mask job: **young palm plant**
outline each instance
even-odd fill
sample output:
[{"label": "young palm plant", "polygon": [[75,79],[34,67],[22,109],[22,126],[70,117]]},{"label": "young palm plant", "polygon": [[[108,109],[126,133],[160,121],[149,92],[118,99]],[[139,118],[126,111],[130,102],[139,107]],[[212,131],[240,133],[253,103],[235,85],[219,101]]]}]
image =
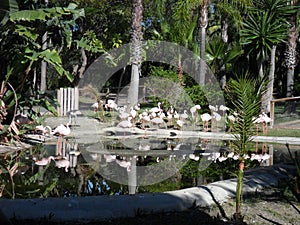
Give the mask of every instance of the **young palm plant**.
[{"label": "young palm plant", "polygon": [[236,114],[235,122],[231,124],[232,132],[236,139],[233,141],[233,145],[235,153],[239,155],[239,166],[237,174],[236,199],[236,210],[233,218],[238,221],[242,221],[243,219],[241,212],[242,199],[243,189],[243,182],[245,162],[245,157],[247,153],[248,149],[248,144],[251,142],[252,138],[255,134],[253,119],[259,115],[261,111],[261,99],[263,94],[266,90],[266,82],[258,78],[253,78],[248,75],[244,75],[235,79],[231,79],[228,84],[226,89],[230,102],[232,105],[232,113]]}]

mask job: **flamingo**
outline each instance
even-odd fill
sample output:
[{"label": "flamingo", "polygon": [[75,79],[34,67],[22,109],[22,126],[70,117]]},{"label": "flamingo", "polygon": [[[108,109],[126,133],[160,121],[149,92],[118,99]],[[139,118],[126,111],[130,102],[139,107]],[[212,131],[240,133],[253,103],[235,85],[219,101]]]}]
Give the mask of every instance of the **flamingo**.
[{"label": "flamingo", "polygon": [[152,113],[153,112],[158,113],[162,111],[162,107],[161,109],[162,103],[160,102],[158,102],[158,106],[156,107],[151,108],[149,111]]},{"label": "flamingo", "polygon": [[212,117],[211,116],[210,114],[206,113],[205,113],[200,116],[203,122],[204,130],[207,131],[208,131],[208,121],[210,121]]},{"label": "flamingo", "polygon": [[143,128],[144,128],[145,130],[146,126],[145,124],[151,121],[151,119],[147,111],[145,111],[141,114],[139,114],[139,118]]},{"label": "flamingo", "polygon": [[71,132],[70,126],[69,128],[70,123],[68,122],[66,125],[62,124],[61,124],[54,129],[51,133],[52,135],[65,136],[69,135]]},{"label": "flamingo", "polygon": [[58,141],[57,146],[58,144],[58,150],[59,154],[57,155],[61,155],[61,145],[60,143],[62,138],[65,136],[69,135],[71,132],[71,130],[69,126],[70,123],[68,122],[66,125],[66,126],[63,124],[61,124],[54,129],[51,133],[53,135],[57,135],[58,137]]},{"label": "flamingo", "polygon": [[118,111],[120,112],[119,117],[121,120],[127,119],[130,115],[130,114],[124,111]]},{"label": "flamingo", "polygon": [[109,163],[110,162],[112,162],[116,160],[116,155],[104,154],[105,161]]},{"label": "flamingo", "polygon": [[184,121],[179,119],[176,121],[176,123],[180,130],[181,128],[182,130],[183,124],[184,126]]},{"label": "flamingo", "polygon": [[124,168],[126,168],[128,172],[131,170],[131,162],[128,162],[124,160],[118,160],[117,158],[116,162],[117,164]]},{"label": "flamingo", "polygon": [[212,112],[213,116],[212,117],[216,122],[216,127],[218,131],[218,123],[221,119],[222,118],[220,114],[216,112]]},{"label": "flamingo", "polygon": [[118,110],[118,106],[116,102],[114,100],[110,99],[108,99],[107,102],[107,104],[105,104],[105,109],[109,110],[111,112],[114,110]]},{"label": "flamingo", "polygon": [[187,109],[186,111],[185,109],[183,114],[180,114],[180,119],[184,121],[188,118]]},{"label": "flamingo", "polygon": [[200,110],[201,108],[201,106],[199,105],[194,105],[194,106],[190,108],[190,113],[191,111],[192,118],[195,123],[197,122],[197,110]]},{"label": "flamingo", "polygon": [[[117,126],[118,127],[125,129],[128,128],[132,128],[133,127],[133,123],[130,121],[132,121],[132,117],[130,116],[126,119],[128,120],[124,120],[118,123]],[[125,130],[124,131],[124,137],[125,135]]]},{"label": "flamingo", "polygon": [[209,109],[212,111],[218,111],[218,106],[215,106],[209,105]]},{"label": "flamingo", "polygon": [[41,160],[36,160],[35,156],[33,159],[36,165],[43,166],[48,165],[51,161],[52,160],[56,159],[52,156],[50,156],[46,158],[42,158]]},{"label": "flamingo", "polygon": [[152,119],[151,120],[152,123],[157,125],[158,129],[160,127],[158,126],[164,123],[164,120],[160,117],[156,117]]},{"label": "flamingo", "polygon": [[264,135],[265,134],[267,133],[267,124],[271,122],[272,120],[271,118],[267,116],[267,114],[263,112],[264,113],[261,113],[258,117],[253,119],[253,123],[255,123],[256,125],[256,132],[258,135],[258,128],[257,124],[259,123],[263,124],[262,125],[262,130]]},{"label": "flamingo", "polygon": [[219,110],[222,111],[223,117],[225,114],[225,112],[229,110],[229,108],[223,105],[220,105]]},{"label": "flamingo", "polygon": [[35,129],[38,133],[42,133],[42,135],[46,135],[47,134],[49,135],[52,131],[51,127],[49,126],[37,125],[35,128]]},{"label": "flamingo", "polygon": [[94,112],[97,112],[99,107],[99,106],[98,102],[94,102],[96,103],[93,103],[91,107],[94,109]]},{"label": "flamingo", "polygon": [[55,159],[55,163],[56,167],[61,168],[65,168],[65,172],[68,172],[68,170],[70,166],[70,161],[66,159],[68,158],[63,157],[56,157]]},{"label": "flamingo", "polygon": [[232,129],[232,127],[233,123],[237,120],[236,119],[234,115],[230,115],[226,118],[228,118],[230,125],[229,131],[233,130]]},{"label": "flamingo", "polygon": [[173,120],[173,114],[172,114],[168,111],[167,111],[168,125],[168,127],[172,127],[173,125],[172,118]]},{"label": "flamingo", "polygon": [[127,120],[124,120],[117,124],[117,127],[126,128],[131,128],[133,125],[134,124],[130,121],[132,121],[132,117],[130,116],[128,116]]}]

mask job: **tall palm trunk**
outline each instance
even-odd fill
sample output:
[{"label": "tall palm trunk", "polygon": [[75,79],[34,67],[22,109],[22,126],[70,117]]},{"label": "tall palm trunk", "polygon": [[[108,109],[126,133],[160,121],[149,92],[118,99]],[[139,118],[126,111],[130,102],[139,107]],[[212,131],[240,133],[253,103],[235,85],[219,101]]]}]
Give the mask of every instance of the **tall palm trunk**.
[{"label": "tall palm trunk", "polygon": [[276,54],[276,46],[275,44],[272,48],[271,53],[270,63],[270,67],[268,81],[267,90],[265,94],[263,95],[262,100],[262,109],[267,113],[271,112],[270,111],[271,99],[272,101],[273,95],[274,78],[275,70],[275,64],[276,58],[275,60]]},{"label": "tall palm trunk", "polygon": [[[288,41],[286,50],[285,55],[285,62],[287,69],[287,82],[286,97],[292,97],[294,93],[294,76],[296,64],[296,57],[297,37],[298,33],[296,21],[296,14],[294,14],[291,18],[290,22],[292,26],[289,30]],[[285,112],[289,113],[294,111],[295,109],[294,103],[292,101],[288,101],[285,107]],[[297,1],[294,1],[295,6]]]},{"label": "tall palm trunk", "polygon": [[[228,42],[228,23],[226,18],[222,20],[221,27],[221,37],[223,42],[226,43]],[[221,72],[220,85],[223,90],[224,90],[226,86],[226,82],[227,78],[226,76],[226,72],[225,63],[221,68],[220,74]]]},{"label": "tall palm trunk", "polygon": [[205,83],[206,64],[205,61],[205,53],[206,35],[206,30],[208,23],[208,12],[209,0],[203,0],[200,10],[201,13],[199,18],[200,30],[201,30],[200,35],[200,74],[199,81],[200,85],[204,85]]},{"label": "tall palm trunk", "polygon": [[296,40],[297,38],[296,27],[295,25],[290,29],[287,47],[286,51],[286,55],[287,75],[287,88],[286,97],[291,97],[293,96],[294,82],[294,72],[296,64]]},{"label": "tall palm trunk", "polygon": [[[47,63],[44,59],[41,63],[41,76],[40,87],[40,91],[45,92],[47,88],[46,82],[47,72]],[[42,37],[42,50],[46,50],[47,48],[47,42],[48,32],[45,32],[43,36]]]},{"label": "tall palm trunk", "polygon": [[131,29],[132,34],[131,35],[131,63],[132,67],[131,74],[131,79],[128,97],[129,104],[132,105],[136,104],[138,101],[139,81],[139,77],[141,72],[142,52],[142,35],[143,37],[142,28],[142,19],[143,9],[142,0],[133,0],[132,16]]},{"label": "tall palm trunk", "polygon": [[[47,63],[44,59],[41,63],[41,76],[40,87],[40,91],[45,92],[47,88],[47,82],[46,84],[47,76]],[[47,31],[43,34],[42,39],[42,50],[46,50],[48,46],[47,40],[48,38],[48,33]],[[48,0],[45,0],[45,4],[47,8],[48,2]]]}]

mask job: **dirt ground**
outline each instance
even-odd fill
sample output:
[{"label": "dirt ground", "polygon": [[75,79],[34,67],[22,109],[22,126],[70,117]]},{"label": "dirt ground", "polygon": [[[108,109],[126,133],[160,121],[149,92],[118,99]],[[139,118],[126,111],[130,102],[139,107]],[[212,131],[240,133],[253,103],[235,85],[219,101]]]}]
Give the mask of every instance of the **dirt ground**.
[{"label": "dirt ground", "polygon": [[[232,199],[218,206],[216,205],[209,209],[205,209],[196,207],[183,212],[171,212],[145,215],[138,212],[134,218],[123,218],[111,220],[86,223],[71,223],[74,225],[84,224],[89,225],[224,225],[237,224],[230,220],[235,211],[235,201]],[[288,197],[272,190],[271,193],[268,189],[269,193],[259,194],[259,195],[244,197],[242,208],[242,213],[244,216],[244,225],[267,225],[271,224],[282,225],[300,225],[300,202],[296,202],[292,196]],[[72,225],[67,223],[54,223],[46,218],[39,221],[13,221],[13,225],[32,225],[36,224],[51,225]]]}]

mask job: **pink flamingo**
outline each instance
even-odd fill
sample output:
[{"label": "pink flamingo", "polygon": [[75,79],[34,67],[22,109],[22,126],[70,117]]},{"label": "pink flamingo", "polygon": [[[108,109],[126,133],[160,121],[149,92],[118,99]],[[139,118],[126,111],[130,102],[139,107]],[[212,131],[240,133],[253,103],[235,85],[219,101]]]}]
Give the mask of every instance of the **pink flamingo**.
[{"label": "pink flamingo", "polygon": [[65,168],[65,172],[68,172],[68,170],[70,166],[70,161],[66,159],[68,158],[63,157],[56,157],[55,159],[55,163],[56,167],[61,168]]},{"label": "pink flamingo", "polygon": [[51,161],[52,160],[56,159],[52,156],[50,156],[46,158],[42,158],[41,160],[38,160],[34,157],[33,159],[36,165],[43,166],[48,165]]},{"label": "pink flamingo", "polygon": [[58,137],[58,141],[57,146],[58,144],[58,150],[59,154],[57,155],[61,155],[61,139],[65,136],[69,135],[71,132],[71,130],[69,126],[70,123],[69,122],[65,125],[61,124],[54,129],[51,133],[53,135],[57,135]]}]

